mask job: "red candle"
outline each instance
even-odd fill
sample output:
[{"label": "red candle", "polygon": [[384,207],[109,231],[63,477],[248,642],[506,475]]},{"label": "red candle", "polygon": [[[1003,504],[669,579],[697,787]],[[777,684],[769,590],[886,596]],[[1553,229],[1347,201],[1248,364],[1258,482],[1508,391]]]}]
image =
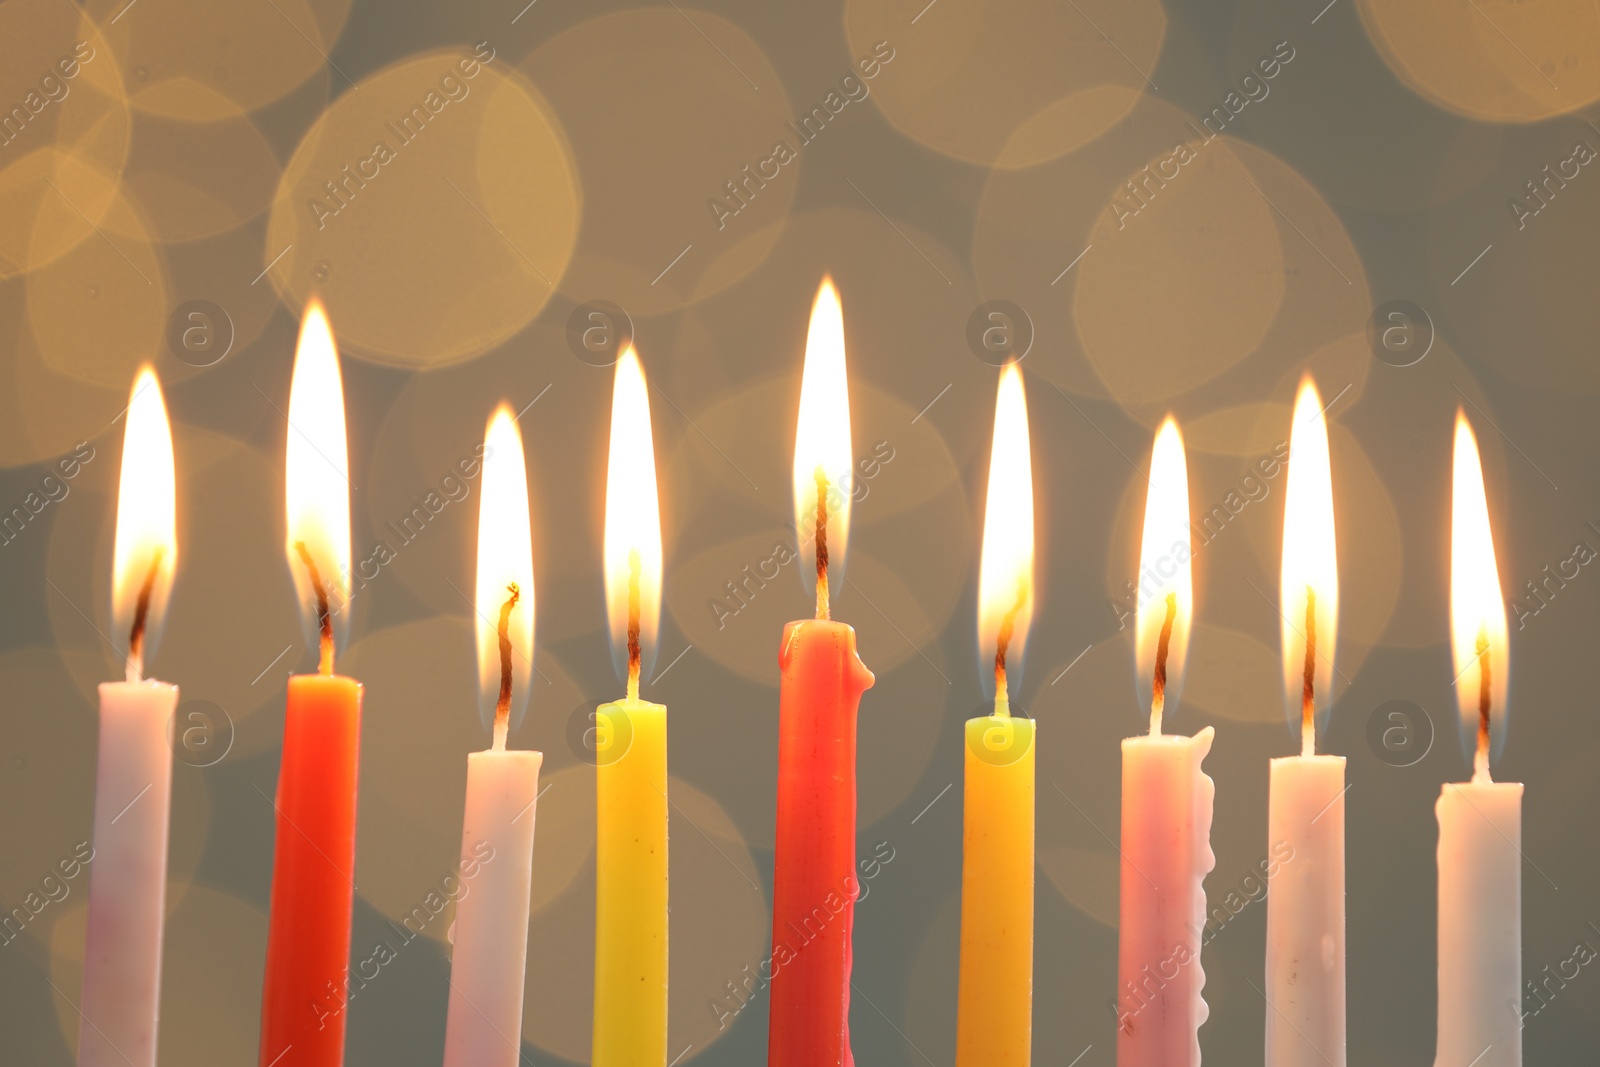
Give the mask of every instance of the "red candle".
[{"label": "red candle", "polygon": [[313,623],[319,652],[319,674],[290,678],[283,749],[276,799],[276,837],[262,1008],[260,1067],[338,1067],[343,1061],[352,904],[361,687],[357,681],[333,675],[335,628],[344,622],[350,559],[347,458],[341,383],[332,332],[320,305],[314,301],[307,308],[300,335],[290,396],[286,476],[288,516],[286,550],[305,618]]},{"label": "red candle", "polygon": [[831,279],[824,279],[813,307],[803,376],[795,459],[796,523],[802,557],[815,553],[816,619],[787,624],[780,653],[780,723],[768,1067],[847,1067],[853,1063],[848,1034],[853,908],[860,889],[855,869],[857,712],[860,696],[875,680],[857,656],[854,629],[829,619],[829,566],[832,553],[835,586],[848,528],[852,467],[841,308]]}]

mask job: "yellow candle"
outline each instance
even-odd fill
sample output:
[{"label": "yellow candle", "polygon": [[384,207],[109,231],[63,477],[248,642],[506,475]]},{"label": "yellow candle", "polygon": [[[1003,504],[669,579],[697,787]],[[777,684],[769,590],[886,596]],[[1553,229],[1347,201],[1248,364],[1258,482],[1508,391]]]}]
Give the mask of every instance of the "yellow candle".
[{"label": "yellow candle", "polygon": [[628,1067],[666,1063],[667,981],[668,829],[666,707],[640,700],[637,695],[600,706],[596,713],[597,797],[597,887],[593,1067]]},{"label": "yellow candle", "polygon": [[1006,1063],[1026,1067],[1030,1063],[1033,937],[1035,769],[1034,722],[1007,714],[975,717],[966,722],[965,792],[957,1067]]},{"label": "yellow candle", "polygon": [[995,713],[966,722],[966,741],[961,930],[956,1067],[1026,1066],[1030,1063],[1033,953],[1035,779],[1034,722],[1010,714],[1007,684],[1007,656],[1021,653],[1031,619],[1034,546],[1032,486],[1027,415],[1021,374],[1013,364],[1003,372],[998,392],[979,580],[979,634],[986,660],[992,655],[996,686]]},{"label": "yellow candle", "polygon": [[608,612],[615,649],[626,652],[628,685],[626,699],[600,706],[596,712],[597,828],[597,889],[592,1067],[665,1067],[667,1050],[668,971],[668,787],[666,707],[639,699],[639,682],[645,649],[653,646],[658,628],[662,552],[657,491],[647,389],[637,356],[630,346],[619,361],[615,380],[607,481],[604,562]]}]

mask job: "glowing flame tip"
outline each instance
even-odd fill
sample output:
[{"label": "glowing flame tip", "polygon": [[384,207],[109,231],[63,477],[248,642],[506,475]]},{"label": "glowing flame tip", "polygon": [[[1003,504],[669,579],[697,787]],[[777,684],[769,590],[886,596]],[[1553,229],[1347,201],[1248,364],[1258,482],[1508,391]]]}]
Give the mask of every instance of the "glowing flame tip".
[{"label": "glowing flame tip", "polygon": [[169,599],[177,556],[174,458],[170,423],[160,384],[155,372],[147,363],[137,373],[126,414],[113,553],[112,614],[118,650],[126,657],[129,680],[138,680],[159,635]]},{"label": "glowing flame tip", "polygon": [[648,672],[657,644],[663,564],[657,477],[647,383],[637,353],[630,345],[617,365],[614,385],[607,472],[603,558],[607,610],[615,662],[634,688],[640,674]]}]

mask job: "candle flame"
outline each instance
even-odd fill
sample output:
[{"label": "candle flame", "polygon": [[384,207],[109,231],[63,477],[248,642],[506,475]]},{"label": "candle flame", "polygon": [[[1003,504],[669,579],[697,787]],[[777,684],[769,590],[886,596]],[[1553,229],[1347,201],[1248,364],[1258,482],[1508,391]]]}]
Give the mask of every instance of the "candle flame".
[{"label": "candle flame", "polygon": [[653,660],[658,634],[662,577],[662,555],[657,478],[647,384],[636,351],[629,345],[616,367],[607,472],[603,559],[607,608],[614,656],[626,666],[630,695],[636,698],[639,678]]},{"label": "candle flame", "polygon": [[1180,696],[1194,604],[1191,560],[1190,509],[1185,446],[1176,420],[1169,414],[1157,431],[1152,448],[1141,545],[1136,618],[1136,686],[1141,706],[1150,708],[1150,733],[1159,735],[1166,707],[1175,706]]},{"label": "candle flame", "polygon": [[508,731],[520,720],[527,703],[534,648],[535,605],[529,501],[525,458],[520,434],[511,407],[503,402],[493,413],[486,429],[480,500],[475,593],[476,643],[478,652],[480,711],[486,719],[492,713],[495,748],[503,748]]},{"label": "candle flame", "polygon": [[793,469],[794,517],[800,558],[809,565],[799,568],[807,590],[816,592],[818,618],[828,618],[829,588],[837,590],[842,580],[854,483],[843,321],[839,295],[830,276],[824,277],[815,299],[810,320],[802,381]]},{"label": "candle flame", "polygon": [[1309,375],[1301,383],[1294,408],[1285,494],[1285,514],[1280,575],[1280,629],[1285,709],[1288,721],[1302,743],[1302,755],[1313,754],[1316,726],[1325,724],[1331,707],[1339,596],[1329,441],[1324,406]]},{"label": "candle flame", "polygon": [[995,688],[995,714],[1009,716],[1009,684],[1018,678],[1034,607],[1034,509],[1029,426],[1022,373],[1015,363],[1003,368],[998,386],[986,499],[978,594],[978,625],[980,664],[988,684],[990,669]]},{"label": "candle flame", "polygon": [[176,565],[175,475],[171,429],[161,387],[153,369],[147,365],[138,371],[127,411],[119,485],[113,557],[112,616],[119,652],[125,656],[128,681],[141,680],[144,666],[156,643],[166,611]]},{"label": "candle flame", "polygon": [[285,473],[287,526],[286,551],[304,624],[320,652],[320,672],[332,674],[334,639],[342,641],[348,629],[346,608],[350,594],[350,532],[348,456],[342,383],[334,335],[322,304],[314,298],[306,305],[298,340],[287,415],[288,427]]},{"label": "candle flame", "polygon": [[1474,781],[1489,781],[1489,758],[1498,751],[1503,738],[1509,683],[1508,629],[1487,505],[1482,467],[1475,436],[1463,413],[1458,410],[1454,441],[1450,577],[1451,640],[1463,740],[1474,754]]}]

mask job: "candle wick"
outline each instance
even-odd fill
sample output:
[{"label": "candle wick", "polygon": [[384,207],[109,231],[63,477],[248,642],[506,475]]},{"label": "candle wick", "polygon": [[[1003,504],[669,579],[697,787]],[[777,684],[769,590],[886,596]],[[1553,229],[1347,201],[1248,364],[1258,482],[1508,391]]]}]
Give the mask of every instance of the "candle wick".
[{"label": "candle wick", "polygon": [[630,702],[638,702],[642,659],[641,626],[641,578],[642,564],[640,552],[636,548],[629,551],[629,561],[630,574],[629,583],[627,645],[628,661],[628,698]]},{"label": "candle wick", "polygon": [[332,618],[327,590],[323,583],[314,560],[304,541],[297,541],[294,548],[307,568],[315,596],[319,633],[319,673],[331,677],[334,669],[334,648]]},{"label": "candle wick", "polygon": [[1177,614],[1177,597],[1175,592],[1168,592],[1166,598],[1166,609],[1158,640],[1153,679],[1150,724],[1150,737],[1160,736],[1164,709],[1171,636]]},{"label": "candle wick", "polygon": [[830,619],[830,605],[829,600],[827,527],[829,512],[827,503],[828,481],[823,467],[819,465],[815,471],[816,495],[816,524],[815,533],[816,555],[816,618],[822,620]]},{"label": "candle wick", "polygon": [[143,680],[144,648],[150,603],[157,578],[164,549],[158,546],[154,551],[150,566],[136,601],[134,616],[130,628],[129,651],[125,666],[125,677],[128,682],[138,682]]},{"label": "candle wick", "polygon": [[1308,584],[1306,591],[1305,634],[1305,648],[1302,695],[1302,756],[1312,756],[1315,749],[1315,689],[1314,684],[1316,660],[1315,590]]},{"label": "candle wick", "polygon": [[1025,578],[1018,577],[1016,596],[1012,606],[1002,618],[997,637],[995,663],[996,696],[995,703],[995,715],[1002,718],[1010,716],[1006,664],[1009,648],[1014,632],[1015,620],[1028,601],[1028,584]]},{"label": "candle wick", "polygon": [[1475,644],[1479,675],[1479,718],[1474,766],[1474,781],[1485,783],[1492,781],[1489,766],[1490,739],[1491,679],[1487,625],[1481,626]]},{"label": "candle wick", "polygon": [[500,684],[496,707],[494,726],[494,747],[496,751],[504,749],[509,727],[509,717],[512,692],[512,646],[509,634],[511,612],[520,599],[520,590],[515,581],[507,584],[508,595],[500,610],[497,629],[500,670]]}]

